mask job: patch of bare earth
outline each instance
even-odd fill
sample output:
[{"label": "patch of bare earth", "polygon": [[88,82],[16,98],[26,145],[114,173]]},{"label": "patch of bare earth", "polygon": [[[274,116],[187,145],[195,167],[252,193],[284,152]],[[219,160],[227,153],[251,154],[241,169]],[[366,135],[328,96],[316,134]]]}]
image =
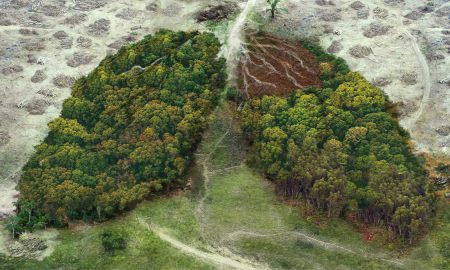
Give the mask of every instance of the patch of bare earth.
[{"label": "patch of bare earth", "polygon": [[259,35],[250,36],[246,45],[247,49],[238,65],[237,71],[239,76],[238,86],[242,95],[248,98],[257,96],[270,95],[285,95],[299,89],[303,89],[310,86],[320,86],[321,82],[319,77],[320,73],[319,66],[313,54],[295,42],[264,34]]}]

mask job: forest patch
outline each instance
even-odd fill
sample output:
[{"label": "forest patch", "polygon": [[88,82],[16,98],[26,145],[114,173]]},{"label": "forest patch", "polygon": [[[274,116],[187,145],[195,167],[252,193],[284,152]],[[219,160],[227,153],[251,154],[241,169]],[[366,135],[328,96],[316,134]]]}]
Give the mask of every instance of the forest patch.
[{"label": "forest patch", "polygon": [[121,49],[116,55],[106,57],[94,71],[76,81],[72,89],[72,96],[64,102],[61,117],[49,123],[50,132],[44,142],[36,147],[36,151],[24,168],[20,183],[19,213],[14,226],[17,233],[35,228],[37,224],[48,223],[63,225],[73,219],[88,219],[102,220],[133,207],[145,198],[168,191],[175,186],[180,184],[179,180],[190,162],[192,153],[200,138],[200,134],[205,127],[207,116],[216,106],[225,81],[224,67],[225,60],[217,57],[220,47],[219,41],[211,34],[176,32],[162,30],[153,36],[148,36],[139,42]]},{"label": "forest patch", "polygon": [[[416,240],[429,227],[435,207],[432,184],[427,180],[423,165],[412,153],[408,145],[409,134],[400,127],[394,115],[388,110],[391,106],[385,94],[358,73],[350,72],[344,61],[326,53],[320,48],[305,41],[303,45],[314,53],[320,65],[320,77],[323,83],[321,87],[291,88],[291,94],[285,97],[263,95],[247,100],[241,113],[243,128],[252,144],[254,152],[249,161],[275,183],[280,194],[286,197],[302,200],[312,208],[324,211],[328,217],[353,216],[363,222],[386,227],[393,238],[392,231],[411,242]],[[240,75],[242,80],[246,77],[246,73],[242,71]],[[271,81],[275,84],[274,88],[278,88],[277,81]],[[282,89],[287,86],[281,84]]]}]

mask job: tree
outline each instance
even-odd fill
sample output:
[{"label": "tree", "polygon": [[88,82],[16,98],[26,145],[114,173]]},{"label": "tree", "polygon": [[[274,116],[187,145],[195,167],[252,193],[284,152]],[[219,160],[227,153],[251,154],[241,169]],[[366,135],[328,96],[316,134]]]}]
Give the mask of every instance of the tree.
[{"label": "tree", "polygon": [[21,203],[20,208],[25,211],[28,215],[28,224],[31,224],[31,220],[32,212],[34,207],[32,202],[28,201],[26,201]]},{"label": "tree", "polygon": [[280,9],[278,8],[278,4],[282,1],[280,0],[267,0],[269,7],[266,11],[271,13],[271,18],[274,19],[276,14]]},{"label": "tree", "polygon": [[112,253],[117,250],[121,250],[126,248],[126,239],[123,233],[119,231],[115,230],[107,230],[103,232],[102,232],[100,236],[102,245],[104,249],[106,252],[110,252]]},{"label": "tree", "polygon": [[7,229],[11,231],[12,233],[12,237],[15,238],[20,219],[16,216],[10,216],[7,220],[6,225]]},{"label": "tree", "polygon": [[353,113],[358,116],[362,116],[369,113],[378,112],[385,110],[386,102],[386,98],[383,92],[370,83],[357,72],[351,72],[344,76],[345,82],[339,85],[339,86],[333,94],[330,100],[333,106],[351,111]]},{"label": "tree", "polygon": [[178,184],[177,180],[185,171],[207,122],[208,116],[218,104],[220,94],[225,84],[225,61],[217,57],[221,44],[213,34],[194,32],[188,33],[162,30],[154,35],[147,36],[141,41],[123,48],[115,55],[106,57],[93,72],[77,81],[73,88],[72,96],[64,102],[61,117],[49,123],[50,133],[43,143],[36,147],[36,152],[25,166],[19,184],[20,191],[18,221],[14,228],[17,235],[17,228],[29,230],[45,226],[45,221],[64,226],[71,219],[92,219],[103,220],[123,211],[128,210],[150,195],[158,194]]},{"label": "tree", "polygon": [[[339,216],[350,210],[362,221],[388,228],[404,239],[412,242],[429,227],[430,214],[433,210],[433,196],[421,165],[408,146],[408,133],[402,130],[397,121],[387,108],[389,102],[382,91],[370,83],[359,73],[349,72],[344,60],[332,57],[313,45],[306,43],[306,47],[314,53],[322,67],[323,87],[306,88],[293,93],[288,97],[265,96],[248,100],[241,111],[243,129],[246,133],[255,153],[254,163],[275,183],[278,191],[284,196],[295,199],[300,199],[331,216]],[[280,1],[267,1],[275,7]]]}]

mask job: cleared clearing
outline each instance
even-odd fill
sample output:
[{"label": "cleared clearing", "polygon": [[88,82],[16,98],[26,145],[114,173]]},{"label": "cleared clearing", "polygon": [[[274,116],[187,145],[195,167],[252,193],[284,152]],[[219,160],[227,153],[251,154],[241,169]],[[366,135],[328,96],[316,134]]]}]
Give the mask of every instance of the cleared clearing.
[{"label": "cleared clearing", "polygon": [[260,35],[252,36],[248,36],[249,42],[244,44],[245,50],[237,69],[237,73],[242,75],[242,81],[239,85],[239,89],[245,98],[267,95],[285,95],[299,89],[303,89],[309,86],[320,86],[321,82],[319,76],[320,72],[318,64],[315,60],[314,55],[294,42],[273,37],[269,35]]}]

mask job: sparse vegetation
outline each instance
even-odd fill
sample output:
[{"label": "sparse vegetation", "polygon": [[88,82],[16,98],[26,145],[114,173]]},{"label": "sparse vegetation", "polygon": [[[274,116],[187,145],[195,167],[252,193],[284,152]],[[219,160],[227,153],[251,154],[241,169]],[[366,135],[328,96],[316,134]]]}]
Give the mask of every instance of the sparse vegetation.
[{"label": "sparse vegetation", "polygon": [[[137,221],[136,216],[146,218],[150,216],[152,221],[172,229],[176,236],[183,236],[189,239],[198,239],[198,234],[194,233],[198,230],[193,213],[193,205],[189,199],[178,196],[169,198],[162,198],[140,204],[138,208],[128,214],[124,214],[120,219],[116,219],[93,226],[81,225],[80,229],[60,229],[59,240],[55,250],[50,256],[41,261],[32,259],[8,257],[0,254],[0,269],[9,269],[41,270],[67,268],[76,270],[121,269],[148,269],[152,270],[173,269],[212,270],[214,267],[182,253],[170,246],[144,227]],[[126,236],[126,249],[115,250],[112,257],[110,252],[105,252],[100,235],[106,231],[117,231]]]}]

